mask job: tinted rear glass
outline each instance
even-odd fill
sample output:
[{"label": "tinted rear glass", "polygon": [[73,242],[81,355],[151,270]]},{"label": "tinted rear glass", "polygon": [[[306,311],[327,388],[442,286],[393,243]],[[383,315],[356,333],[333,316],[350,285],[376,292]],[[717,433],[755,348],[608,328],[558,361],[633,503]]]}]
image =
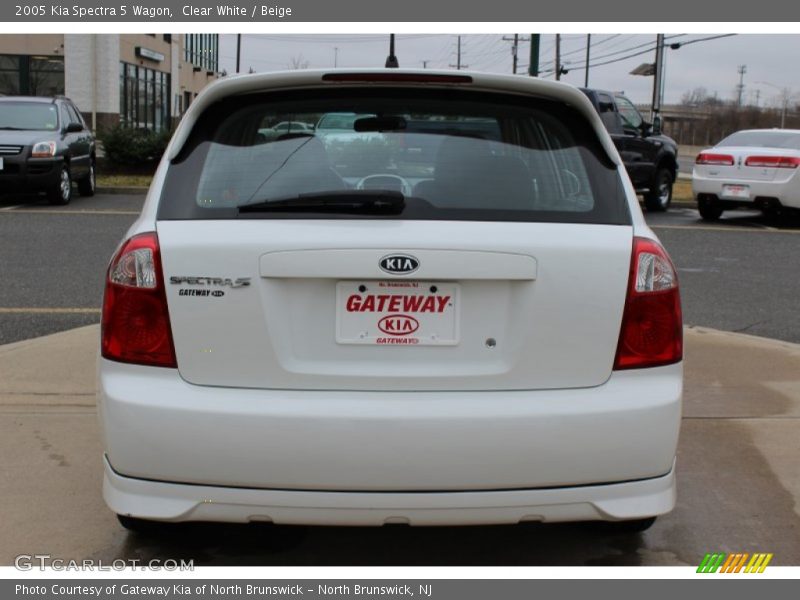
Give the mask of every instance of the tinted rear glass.
[{"label": "tinted rear glass", "polygon": [[[589,123],[574,109],[559,103],[531,98],[455,90],[338,88],[299,93],[278,93],[232,97],[209,108],[200,118],[179,156],[170,165],[159,209],[159,219],[298,218],[368,218],[570,222],[629,224],[630,217],[616,166],[607,157]],[[274,212],[239,212],[238,207],[259,203],[292,200],[310,195],[319,198],[349,190],[399,191],[405,198],[405,207],[398,215],[316,212],[311,208]],[[307,124],[309,129],[298,127],[285,131],[286,122]]]},{"label": "tinted rear glass", "polygon": [[717,146],[736,146],[757,147],[780,148],[800,150],[800,134],[781,131],[741,131],[733,134],[722,140]]}]

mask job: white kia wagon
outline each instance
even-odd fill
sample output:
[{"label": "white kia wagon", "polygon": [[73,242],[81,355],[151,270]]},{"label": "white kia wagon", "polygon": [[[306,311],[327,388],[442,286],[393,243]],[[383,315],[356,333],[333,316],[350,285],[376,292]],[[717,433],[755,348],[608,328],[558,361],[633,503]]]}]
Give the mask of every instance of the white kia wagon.
[{"label": "white kia wagon", "polygon": [[[141,214],[110,262],[104,296],[98,402],[104,434],[105,500],[127,528],[158,521],[209,521],[344,525],[425,525],[605,520],[641,529],[675,506],[675,456],[682,398],[682,325],[676,272],[666,252],[643,220],[634,190],[608,134],[583,93],[571,86],[528,78],[475,73],[390,70],[338,70],[227,77],[207,87],[184,116],[160,165]],[[327,114],[353,114],[346,129],[324,136],[309,128],[268,137],[259,132],[285,122],[316,123]]]}]

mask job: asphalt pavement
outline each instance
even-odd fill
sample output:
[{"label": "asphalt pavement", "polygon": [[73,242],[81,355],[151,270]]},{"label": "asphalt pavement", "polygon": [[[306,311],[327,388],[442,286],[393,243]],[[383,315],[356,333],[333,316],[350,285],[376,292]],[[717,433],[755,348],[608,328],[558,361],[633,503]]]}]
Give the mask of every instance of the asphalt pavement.
[{"label": "asphalt pavement", "polygon": [[144,195],[98,195],[92,198],[78,198],[65,207],[54,207],[44,202],[29,198],[6,199],[0,206],[0,279],[4,283],[0,291],[0,344],[26,339],[99,322],[105,270],[112,254],[141,209]]},{"label": "asphalt pavement", "polygon": [[[0,345],[0,404],[0,564],[10,564],[16,554],[45,552],[62,559],[166,558],[195,560],[197,565],[345,565],[696,565],[706,552],[772,552],[774,565],[800,564],[800,420],[800,345],[693,327],[687,329],[685,411],[678,457],[679,506],[642,535],[621,535],[599,525],[538,525],[426,529],[391,527],[381,529],[204,525],[165,527],[155,538],[125,533],[100,497],[102,451],[95,410],[94,362],[97,354],[99,309],[106,263],[141,207],[142,195],[100,195],[59,208],[25,202],[0,204]],[[797,342],[800,338],[797,303],[800,281],[796,260],[800,223],[767,221],[759,213],[732,213],[717,224],[704,224],[690,208],[647,216],[675,260],[681,280],[686,323],[740,331]]]},{"label": "asphalt pavement", "polygon": [[[99,194],[93,198],[77,198],[67,207],[51,207],[45,203],[16,200],[0,203],[0,278],[6,284],[0,288],[0,344],[7,343],[99,322],[105,270],[111,255],[140,210],[144,196]],[[679,272],[686,323],[800,343],[800,312],[796,308],[800,292],[800,273],[795,259],[800,241],[800,217],[769,219],[757,212],[738,211],[725,214],[720,223],[708,224],[701,221],[697,212],[690,208],[674,208],[668,212],[645,215],[673,257]]]},{"label": "asphalt pavement", "polygon": [[672,209],[669,213],[648,215],[647,219],[669,252],[678,270],[685,323],[800,343],[800,313],[798,301],[800,297],[800,266],[795,258],[800,247],[800,217],[769,219],[757,212],[738,211],[729,213],[718,223],[709,225],[700,221],[696,209]]}]

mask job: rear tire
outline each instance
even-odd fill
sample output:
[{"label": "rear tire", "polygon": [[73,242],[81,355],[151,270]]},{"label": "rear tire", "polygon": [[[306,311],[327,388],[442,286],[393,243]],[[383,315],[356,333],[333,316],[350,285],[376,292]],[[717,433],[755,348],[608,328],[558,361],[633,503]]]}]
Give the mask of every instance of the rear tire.
[{"label": "rear tire", "polygon": [[66,205],[70,202],[72,194],[72,182],[70,173],[67,165],[63,165],[60,172],[58,182],[51,187],[47,192],[48,201],[53,205]]},{"label": "rear tire", "polygon": [[644,197],[645,208],[650,212],[663,212],[667,210],[671,203],[673,188],[674,176],[670,170],[662,167],[657,170],[651,188]]},{"label": "rear tire", "polygon": [[656,520],[656,517],[650,517],[641,519],[618,521],[599,521],[591,522],[593,529],[614,534],[637,534],[645,531],[651,527]]},{"label": "rear tire", "polygon": [[155,521],[122,515],[117,514],[117,519],[122,526],[129,531],[140,534],[153,534],[164,528],[164,523],[157,521]]},{"label": "rear tire", "polygon": [[698,210],[702,219],[710,222],[718,220],[723,213],[723,209],[717,201],[706,198],[698,198]]},{"label": "rear tire", "polygon": [[78,189],[81,196],[90,197],[95,195],[96,181],[95,164],[93,160],[89,169],[89,174],[84,178],[78,181]]},{"label": "rear tire", "polygon": [[619,533],[640,533],[645,531],[651,527],[656,521],[656,517],[651,517],[640,519],[614,522],[610,522],[611,529]]}]

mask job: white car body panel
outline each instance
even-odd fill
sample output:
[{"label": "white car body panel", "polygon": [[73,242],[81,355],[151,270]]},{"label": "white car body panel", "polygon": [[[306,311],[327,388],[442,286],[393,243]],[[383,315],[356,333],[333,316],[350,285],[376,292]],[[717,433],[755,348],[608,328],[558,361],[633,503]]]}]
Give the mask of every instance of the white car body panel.
[{"label": "white car body panel", "polygon": [[[586,116],[620,175],[632,221],[625,226],[495,222],[312,220],[157,221],[156,213],[170,159],[178,155],[199,115],[216,101],[232,94],[324,87],[321,70],[226,78],[207,86],[186,112],[156,173],[141,214],[127,235],[158,231],[178,370],[99,360],[98,404],[106,451],[104,498],[117,514],[167,521],[203,520],[362,525],[401,523],[421,525],[644,518],[669,512],[675,504],[674,462],[681,413],[682,365],[612,372],[628,279],[633,236],[657,239],[646,225],[632,185],[612,141],[585,95],[572,86],[529,78],[472,73],[470,89],[546,97],[567,102]],[[337,344],[334,333],[336,281],[386,279],[374,257],[393,252],[411,253],[421,261],[420,269],[405,279],[456,282],[460,287],[462,331],[458,346],[382,347]],[[192,302],[170,276],[250,277],[250,288],[227,289],[217,302]]]},{"label": "white car body panel", "polygon": [[605,385],[592,389],[521,392],[345,392],[233,389],[187,384],[175,371],[102,361],[100,383],[102,390],[101,409],[108,460],[114,470],[127,477],[216,486],[295,490],[346,491],[422,491],[524,489],[606,483],[661,477],[670,471],[677,442],[681,405],[682,365],[615,373]]},{"label": "white car body panel", "polygon": [[441,526],[489,524],[515,524],[523,522],[608,521],[623,521],[665,514],[674,508],[676,500],[675,469],[662,477],[619,484],[507,491],[399,493],[316,492],[217,487],[156,482],[122,477],[105,462],[103,493],[108,506],[118,514],[169,522],[211,521],[236,523],[263,522],[292,525],[378,526],[392,524],[419,526]]},{"label": "white car body panel", "polygon": [[[610,377],[622,317],[632,242],[631,227],[619,226],[486,222],[333,220],[312,221],[236,220],[228,221],[159,221],[158,227],[165,278],[197,274],[199,256],[206,276],[235,278],[252,277],[251,287],[226,290],[224,297],[200,299],[178,294],[185,286],[167,284],[167,296],[180,374],[189,382],[202,385],[292,389],[403,390],[483,390],[585,387],[600,385]],[[347,346],[335,342],[336,281],[354,279],[366,282],[388,278],[378,267],[377,258],[394,251],[413,254],[422,265],[410,278],[425,282],[457,281],[460,288],[461,323],[469,323],[456,347],[404,347]],[[270,276],[260,276],[265,264],[275,263],[278,250],[296,271],[296,277],[285,277],[285,268]],[[504,253],[515,257],[502,272],[497,266]],[[539,272],[518,272],[520,262]],[[495,347],[486,347],[488,338],[496,341]],[[320,262],[320,252],[329,256]]]}]

